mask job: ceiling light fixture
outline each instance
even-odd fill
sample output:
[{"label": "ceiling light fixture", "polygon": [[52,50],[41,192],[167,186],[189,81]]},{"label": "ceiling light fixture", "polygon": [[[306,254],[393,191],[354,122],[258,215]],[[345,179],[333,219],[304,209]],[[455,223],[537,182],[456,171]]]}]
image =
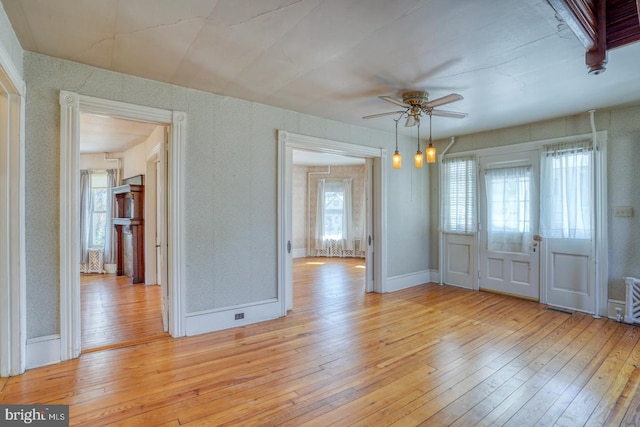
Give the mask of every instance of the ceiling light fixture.
[{"label": "ceiling light fixture", "polygon": [[431,127],[432,119],[432,115],[430,111],[429,113],[429,144],[425,151],[427,163],[435,163],[436,159],[436,150],[434,146],[432,144],[432,130],[431,132],[432,126]]},{"label": "ceiling light fixture", "polygon": [[436,150],[432,143],[432,115],[455,118],[464,118],[468,114],[441,110],[434,108],[453,102],[464,99],[460,94],[453,93],[431,101],[428,98],[428,92],[424,91],[410,91],[402,94],[402,100],[397,99],[387,96],[380,96],[381,99],[404,108],[404,110],[375,114],[362,117],[365,119],[371,119],[389,115],[400,114],[398,118],[394,119],[396,126],[396,145],[395,152],[392,159],[394,169],[401,169],[401,156],[398,149],[398,124],[399,120],[406,116],[405,127],[418,126],[418,146],[417,151],[414,157],[414,163],[416,168],[421,168],[424,161],[424,156],[420,149],[420,142],[419,129],[421,116],[425,114],[429,116],[429,143],[425,151],[426,159],[427,163],[436,163]]},{"label": "ceiling light fixture", "polygon": [[395,140],[396,143],[395,148],[395,152],[393,156],[392,155],[392,160],[393,168],[396,169],[400,169],[401,167],[402,157],[399,152],[398,147],[398,134],[397,130],[399,121],[402,116],[397,119],[394,119],[396,127]]},{"label": "ceiling light fixture", "polygon": [[424,157],[423,154],[420,149],[420,132],[419,134],[420,127],[420,123],[418,120],[417,125],[417,151],[415,155],[414,156],[414,164],[416,168],[422,168],[423,164]]},{"label": "ceiling light fixture", "polygon": [[[432,143],[431,120],[431,114],[429,113],[430,122],[429,137],[429,145],[425,150],[425,154],[422,153],[420,145],[420,117],[408,114],[407,121],[412,120],[417,127],[417,150],[414,156],[414,166],[417,168],[422,168],[424,163],[425,155],[427,163],[434,163],[436,158],[436,150]],[[403,112],[397,119],[393,119],[395,122],[395,151],[392,157],[392,165],[394,169],[401,169],[402,157],[398,148],[398,122],[403,118],[406,113]]]}]

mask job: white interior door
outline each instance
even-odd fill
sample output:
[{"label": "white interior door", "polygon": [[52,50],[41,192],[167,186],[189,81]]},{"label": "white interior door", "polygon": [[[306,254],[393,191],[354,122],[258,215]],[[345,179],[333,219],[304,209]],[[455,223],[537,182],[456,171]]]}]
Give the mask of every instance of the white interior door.
[{"label": "white interior door", "polygon": [[536,300],[540,298],[539,271],[540,261],[537,237],[539,202],[536,183],[539,182],[539,163],[538,150],[480,157],[480,234],[479,285],[480,289]]}]

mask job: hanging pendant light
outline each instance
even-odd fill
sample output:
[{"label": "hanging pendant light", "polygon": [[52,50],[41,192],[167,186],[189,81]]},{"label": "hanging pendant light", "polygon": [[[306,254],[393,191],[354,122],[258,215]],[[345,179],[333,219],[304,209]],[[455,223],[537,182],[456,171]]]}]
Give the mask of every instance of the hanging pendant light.
[{"label": "hanging pendant light", "polygon": [[395,148],[395,152],[393,156],[392,157],[392,164],[394,169],[399,169],[401,168],[402,158],[398,150],[398,123],[401,117],[397,118],[399,119],[394,119],[396,127],[395,140],[396,144]]},{"label": "hanging pendant light", "polygon": [[420,149],[420,132],[419,134],[420,127],[420,122],[421,121],[417,120],[417,151],[415,155],[414,156],[414,164],[416,168],[422,168],[424,159],[423,154]]},{"label": "hanging pendant light", "polygon": [[430,111],[429,113],[429,125],[430,127],[429,132],[430,130],[429,139],[429,144],[425,151],[427,162],[428,163],[435,163],[436,159],[436,149],[432,144],[432,140],[431,123],[432,115]]}]

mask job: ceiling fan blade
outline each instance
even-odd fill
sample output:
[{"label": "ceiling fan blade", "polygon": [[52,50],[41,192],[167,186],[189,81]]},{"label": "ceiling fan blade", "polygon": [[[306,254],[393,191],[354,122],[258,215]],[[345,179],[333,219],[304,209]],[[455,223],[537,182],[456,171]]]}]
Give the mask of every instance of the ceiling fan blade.
[{"label": "ceiling fan blade", "polygon": [[386,116],[389,115],[404,113],[405,113],[406,110],[401,110],[403,111],[395,111],[383,113],[376,114],[365,116],[364,115],[363,119],[368,119]]},{"label": "ceiling fan blade", "polygon": [[436,100],[429,101],[424,104],[424,106],[431,108],[446,104],[460,100],[464,99],[463,98],[462,96],[458,94],[453,93],[443,97],[435,99]]},{"label": "ceiling fan blade", "polygon": [[462,113],[449,111],[441,110],[432,110],[431,113],[432,115],[437,116],[447,117],[456,118],[463,118],[467,117],[468,113]]},{"label": "ceiling fan blade", "polygon": [[399,100],[389,96],[379,96],[379,98],[391,103],[395,104],[402,107],[408,108],[411,106]]}]

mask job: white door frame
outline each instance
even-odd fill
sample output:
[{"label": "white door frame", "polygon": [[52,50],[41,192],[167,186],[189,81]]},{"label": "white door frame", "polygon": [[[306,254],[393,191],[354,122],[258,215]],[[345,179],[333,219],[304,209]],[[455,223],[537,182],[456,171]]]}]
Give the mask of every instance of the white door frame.
[{"label": "white door frame", "polygon": [[373,264],[373,268],[367,268],[367,283],[373,282],[372,289],[367,289],[376,292],[386,292],[386,212],[384,208],[386,204],[385,178],[386,174],[386,150],[382,149],[291,133],[279,129],[278,134],[278,269],[277,277],[278,283],[278,294],[281,304],[281,313],[284,317],[292,305],[292,279],[290,275],[292,266],[291,242],[292,232],[291,204],[292,154],[293,149],[297,149],[358,157],[373,158],[373,211],[373,259],[368,260],[368,265]]},{"label": "white door frame", "polygon": [[168,193],[168,240],[169,245],[168,266],[168,284],[171,297],[169,308],[169,332],[172,337],[185,336],[183,251],[184,245],[184,180],[183,155],[186,138],[186,113],[166,110],[80,95],[74,92],[60,91],[61,120],[60,135],[60,314],[60,346],[61,360],[66,360],[80,356],[81,349],[80,300],[79,271],[79,251],[80,233],[78,220],[79,214],[79,164],[80,112],[104,115],[116,118],[149,122],[170,126]]},{"label": "white door frame", "polygon": [[26,263],[25,240],[25,161],[24,123],[25,111],[24,101],[25,85],[19,73],[15,68],[8,53],[0,43],[0,128],[2,132],[0,136],[0,322],[0,377],[22,374],[26,366]]}]

